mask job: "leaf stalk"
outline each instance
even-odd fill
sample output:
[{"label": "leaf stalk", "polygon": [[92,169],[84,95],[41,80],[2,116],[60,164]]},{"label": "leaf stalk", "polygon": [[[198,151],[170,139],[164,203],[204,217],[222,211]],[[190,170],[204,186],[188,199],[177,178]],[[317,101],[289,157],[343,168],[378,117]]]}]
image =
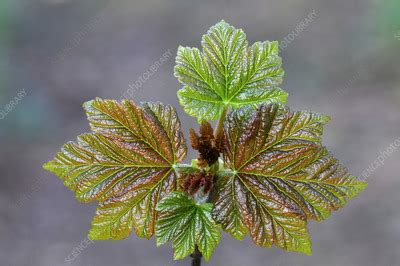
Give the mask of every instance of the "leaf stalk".
[{"label": "leaf stalk", "polygon": [[199,250],[197,244],[195,247],[195,250],[193,254],[191,255],[192,259],[192,264],[190,265],[195,266],[201,266],[201,262],[202,254]]}]

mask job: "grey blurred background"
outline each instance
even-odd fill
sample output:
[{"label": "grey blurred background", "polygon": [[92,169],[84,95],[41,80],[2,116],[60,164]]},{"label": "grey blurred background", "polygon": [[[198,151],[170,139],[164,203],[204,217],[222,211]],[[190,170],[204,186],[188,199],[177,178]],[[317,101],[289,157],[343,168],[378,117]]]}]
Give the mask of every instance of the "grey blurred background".
[{"label": "grey blurred background", "polygon": [[[366,177],[371,186],[325,222],[309,224],[313,243],[313,256],[285,252],[276,248],[266,249],[258,248],[248,239],[240,242],[225,234],[208,265],[325,266],[347,265],[354,266],[400,266],[400,179],[399,175],[400,133],[400,2],[396,0],[275,1],[257,0],[240,1],[234,0],[150,0],[142,1],[114,0],[3,0],[0,4],[0,146],[0,266],[55,266],[64,265],[87,266],[126,266],[189,265],[189,259],[173,262],[170,246],[157,248],[153,240],[138,239],[134,234],[127,240],[89,243],[85,239],[97,204],[80,204],[57,177],[44,171],[42,167],[64,143],[89,130],[81,104],[96,97],[119,99],[169,48],[172,55],[134,94],[134,101],[157,100],[178,106],[176,92],[180,87],[173,75],[174,58],[179,44],[199,47],[201,36],[211,26],[222,19],[245,30],[250,43],[260,40],[291,40],[281,52],[286,73],[282,88],[289,92],[288,104],[292,109],[317,111],[331,115],[334,120],[326,127],[324,143],[355,175],[363,175],[367,168],[371,170]],[[196,121],[179,109],[185,132],[191,127],[196,127]],[[385,159],[377,166],[377,157]]]}]

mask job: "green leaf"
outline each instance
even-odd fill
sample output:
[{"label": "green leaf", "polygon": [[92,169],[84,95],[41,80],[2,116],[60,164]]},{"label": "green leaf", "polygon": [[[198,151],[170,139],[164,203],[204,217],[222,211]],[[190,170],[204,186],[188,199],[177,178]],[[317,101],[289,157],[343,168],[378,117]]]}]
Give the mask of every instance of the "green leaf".
[{"label": "green leaf", "polygon": [[221,21],[210,29],[202,39],[203,52],[196,48],[184,47],[179,46],[176,60],[175,75],[184,87],[178,91],[178,97],[186,112],[191,115],[197,117],[199,121],[206,120],[213,120],[219,118],[224,108],[229,107],[238,108],[244,106],[256,107],[262,103],[285,102],[288,94],[278,87],[282,82],[284,73],[281,67],[281,60],[278,54],[278,42],[257,42],[248,48],[245,33],[240,29],[236,29],[225,22]]},{"label": "green leaf", "polygon": [[55,173],[64,181],[65,185],[75,192],[78,200],[86,202],[98,199],[99,203],[89,236],[92,239],[122,239],[127,237],[134,228],[138,236],[150,238],[153,234],[157,216],[155,208],[159,200],[165,195],[177,189],[177,175],[175,171],[176,165],[186,157],[186,147],[178,118],[173,107],[157,103],[146,103],[143,108],[136,106],[133,102],[126,100],[121,103],[111,100],[97,99],[84,104],[93,133],[86,134],[79,136],[77,142],[70,142],[66,144],[53,160],[44,165],[44,168]]},{"label": "green leaf", "polygon": [[221,236],[220,232],[211,216],[212,204],[208,203],[198,204],[192,199],[182,192],[173,192],[161,200],[158,204],[156,209],[160,212],[160,217],[157,222],[156,229],[156,241],[158,246],[162,245],[169,241],[173,241],[174,255],[174,259],[182,259],[190,254],[194,252],[196,244],[202,253],[205,259],[209,260],[215,247],[218,243]]},{"label": "green leaf", "polygon": [[256,112],[246,109],[240,109],[232,113],[227,119],[224,126],[225,144],[223,154],[227,170],[219,172],[214,202],[215,206],[213,212],[213,218],[235,237],[242,239],[248,231],[257,245],[269,247],[274,244],[287,250],[311,253],[311,244],[306,227],[306,219],[321,220],[327,218],[332,211],[344,206],[346,200],[352,198],[365,188],[367,184],[355,178],[321,145],[321,136],[323,132],[323,125],[329,121],[329,117],[315,113],[305,112],[292,112],[287,108],[279,104],[261,105]]}]

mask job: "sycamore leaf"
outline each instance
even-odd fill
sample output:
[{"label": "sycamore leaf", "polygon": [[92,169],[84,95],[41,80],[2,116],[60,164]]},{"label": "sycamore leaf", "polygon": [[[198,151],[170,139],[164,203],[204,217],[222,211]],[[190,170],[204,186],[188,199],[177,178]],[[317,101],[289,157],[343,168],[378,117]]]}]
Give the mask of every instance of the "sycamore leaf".
[{"label": "sycamore leaf", "polygon": [[257,245],[269,247],[274,244],[287,250],[311,253],[311,244],[306,226],[306,219],[321,220],[327,218],[331,212],[343,206],[347,200],[355,196],[366,187],[366,183],[357,179],[348,173],[346,169],[337,162],[320,143],[324,124],[330,120],[327,116],[308,112],[292,112],[287,108],[279,104],[261,105],[256,112],[246,109],[240,109],[234,112],[228,117],[224,127],[224,159],[227,170],[219,172],[214,202],[213,217],[219,223],[236,238],[241,239],[249,232],[253,240]]},{"label": "sycamore leaf", "polygon": [[156,209],[160,212],[160,216],[157,222],[156,229],[156,241],[158,246],[164,244],[169,241],[173,241],[174,255],[174,259],[182,259],[190,254],[194,252],[196,244],[202,253],[205,259],[209,260],[215,247],[218,243],[221,236],[220,232],[211,216],[212,204],[208,203],[199,204],[182,192],[173,192],[161,200],[158,204]]},{"label": "sycamore leaf", "polygon": [[191,115],[197,117],[199,121],[206,120],[211,120],[219,118],[224,109],[228,107],[238,108],[244,106],[256,107],[262,103],[285,102],[288,94],[278,87],[282,82],[284,72],[281,66],[281,59],[278,55],[279,47],[277,42],[257,42],[248,48],[245,33],[240,29],[236,29],[225,22],[221,21],[210,29],[202,39],[202,51],[196,48],[184,47],[179,47],[176,59],[175,75],[184,87],[178,91],[178,97],[186,112]]},{"label": "sycamore leaf", "polygon": [[165,195],[177,189],[177,175],[175,171],[178,162],[182,161],[186,155],[186,147],[178,118],[174,108],[170,106],[157,103],[146,103],[143,107],[139,107],[129,100],[125,100],[121,103],[111,100],[95,99],[84,104],[93,133],[86,134],[79,136],[77,142],[70,142],[63,147],[53,160],[44,165],[44,168],[55,173],[64,181],[65,185],[75,192],[78,200],[86,202],[96,200],[100,202],[96,212],[89,235],[90,239],[119,239],[126,238],[134,228],[138,236],[150,238],[153,234],[157,216],[155,208],[159,200]]}]

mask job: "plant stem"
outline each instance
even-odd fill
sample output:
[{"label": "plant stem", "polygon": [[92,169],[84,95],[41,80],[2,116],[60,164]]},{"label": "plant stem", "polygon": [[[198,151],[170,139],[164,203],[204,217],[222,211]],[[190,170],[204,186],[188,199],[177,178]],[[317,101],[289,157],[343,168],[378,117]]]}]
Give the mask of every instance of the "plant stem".
[{"label": "plant stem", "polygon": [[201,262],[202,254],[199,250],[197,245],[195,245],[195,250],[193,254],[191,255],[192,259],[192,264],[190,265],[195,266],[201,266]]},{"label": "plant stem", "polygon": [[[228,108],[227,105],[223,110],[220,117],[214,134],[217,141],[221,141],[223,130],[223,126],[226,116]],[[201,262],[202,254],[199,249],[197,245],[195,245],[195,250],[192,255],[191,253],[192,261],[192,266],[201,266]],[[217,172],[215,171],[218,170],[219,166],[219,161],[218,161],[211,167],[213,172]],[[210,201],[208,197],[207,202]]]},{"label": "plant stem", "polygon": [[219,119],[217,127],[215,133],[215,138],[218,140],[220,140],[223,129],[223,125],[225,121],[226,116],[228,108],[228,106],[225,106],[223,110]]}]

